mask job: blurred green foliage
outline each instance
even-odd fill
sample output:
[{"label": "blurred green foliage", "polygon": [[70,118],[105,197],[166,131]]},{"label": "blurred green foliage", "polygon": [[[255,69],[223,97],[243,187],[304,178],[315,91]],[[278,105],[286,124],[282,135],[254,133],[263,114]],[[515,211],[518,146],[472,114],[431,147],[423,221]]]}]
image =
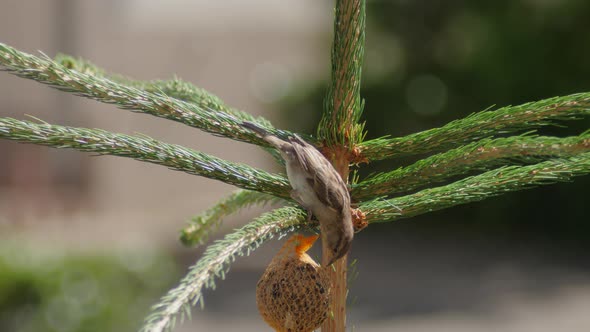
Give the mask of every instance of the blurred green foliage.
[{"label": "blurred green foliage", "polygon": [[[368,1],[366,51],[361,94],[365,101],[365,118],[368,139],[386,135],[401,136],[435,127],[493,106],[515,105],[536,100],[590,90],[590,2],[583,0],[460,1],[404,0]],[[559,184],[507,195],[490,200],[414,218],[412,222],[377,227],[409,228],[442,232],[476,232],[487,235],[517,238],[532,237],[548,240],[568,241],[576,245],[586,245],[590,232],[587,212],[589,177],[583,177],[570,184]],[[291,129],[315,132],[310,126],[318,121],[326,85],[323,81],[315,85],[307,83],[304,91],[295,91],[285,102],[285,116]],[[590,118],[566,123],[566,127],[541,129],[541,134],[566,136],[580,133],[590,128]],[[381,162],[361,167],[360,176],[405,165],[417,159],[405,159]]]},{"label": "blurred green foliage", "polygon": [[91,255],[76,254],[59,257],[47,255],[36,251],[3,247],[0,251],[0,332],[53,332],[130,331],[138,329],[151,304],[178,279],[180,273],[170,258],[161,255],[137,254],[123,256]]}]

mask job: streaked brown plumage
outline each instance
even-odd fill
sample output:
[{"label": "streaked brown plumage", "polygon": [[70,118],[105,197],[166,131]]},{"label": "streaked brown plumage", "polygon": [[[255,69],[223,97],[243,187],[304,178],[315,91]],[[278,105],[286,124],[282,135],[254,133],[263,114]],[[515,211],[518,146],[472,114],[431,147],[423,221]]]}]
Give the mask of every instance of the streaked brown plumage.
[{"label": "streaked brown plumage", "polygon": [[319,221],[323,244],[328,246],[331,254],[328,265],[345,255],[349,250],[354,234],[350,209],[350,196],[345,183],[329,161],[313,146],[295,134],[286,141],[270,134],[265,130],[250,122],[242,122],[243,126],[255,132],[271,145],[278,149],[286,164],[287,175],[292,186],[291,197],[305,208],[316,216]]}]

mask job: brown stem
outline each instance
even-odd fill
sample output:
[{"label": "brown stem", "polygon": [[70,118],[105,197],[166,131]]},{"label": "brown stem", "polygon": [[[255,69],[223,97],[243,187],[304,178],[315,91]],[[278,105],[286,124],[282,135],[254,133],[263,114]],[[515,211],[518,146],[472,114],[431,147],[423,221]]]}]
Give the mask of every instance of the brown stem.
[{"label": "brown stem", "polygon": [[[334,268],[329,270],[330,272],[329,277],[332,284],[331,311],[333,315],[328,317],[321,326],[321,332],[338,332],[345,331],[346,323],[347,274],[347,255],[346,255],[338,260],[333,265]],[[327,246],[322,246],[322,255],[325,259],[330,256]],[[324,259],[323,263],[327,263]]]},{"label": "brown stem", "polygon": [[[321,328],[321,332],[341,332],[345,331],[346,323],[346,302],[348,290],[347,285],[347,255],[346,255],[334,263],[329,275],[331,281],[332,287],[331,310],[333,315],[324,321]],[[344,180],[347,182],[349,171],[349,153],[345,147],[342,147],[333,149],[332,162],[335,168]],[[322,245],[322,263],[327,265],[330,255],[328,246]]]},{"label": "brown stem", "polygon": [[[344,181],[348,183],[349,164],[352,160],[357,161],[354,157],[357,145],[362,139],[363,124],[358,124],[362,110],[360,94],[361,69],[364,50],[365,23],[365,0],[336,0],[334,38],[332,53],[332,68],[331,83],[326,96],[324,113],[318,129],[318,136],[324,145],[322,151],[331,162]],[[325,320],[322,326],[322,332],[345,332],[346,322],[347,271],[347,257],[345,256],[333,264],[334,269],[330,271],[330,277],[332,284],[332,297],[331,304],[332,316]],[[323,242],[323,263],[327,264],[328,251]]]}]

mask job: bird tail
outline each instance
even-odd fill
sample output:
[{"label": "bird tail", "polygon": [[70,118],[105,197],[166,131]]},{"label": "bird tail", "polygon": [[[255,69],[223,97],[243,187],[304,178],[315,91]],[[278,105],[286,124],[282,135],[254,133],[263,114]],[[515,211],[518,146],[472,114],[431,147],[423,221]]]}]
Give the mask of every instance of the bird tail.
[{"label": "bird tail", "polygon": [[241,125],[246,128],[251,130],[257,134],[266,141],[273,146],[279,149],[283,149],[286,144],[288,144],[288,143],[271,134],[271,133],[255,124],[251,122],[245,121],[243,121]]},{"label": "bird tail", "polygon": [[243,121],[241,125],[244,127],[253,131],[259,135],[264,138],[266,136],[270,135],[270,133],[264,129],[255,124],[251,122],[245,121]]}]

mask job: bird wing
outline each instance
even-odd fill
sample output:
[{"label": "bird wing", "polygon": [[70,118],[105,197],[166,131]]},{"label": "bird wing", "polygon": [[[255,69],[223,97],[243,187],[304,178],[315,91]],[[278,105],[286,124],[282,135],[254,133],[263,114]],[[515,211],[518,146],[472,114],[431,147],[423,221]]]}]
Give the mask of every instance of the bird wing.
[{"label": "bird wing", "polygon": [[341,211],[350,199],[348,194],[347,187],[332,165],[316,148],[295,135],[290,140],[292,144],[293,148],[301,167],[306,171],[307,176],[307,180],[314,190],[318,199],[327,206],[337,211]]}]

